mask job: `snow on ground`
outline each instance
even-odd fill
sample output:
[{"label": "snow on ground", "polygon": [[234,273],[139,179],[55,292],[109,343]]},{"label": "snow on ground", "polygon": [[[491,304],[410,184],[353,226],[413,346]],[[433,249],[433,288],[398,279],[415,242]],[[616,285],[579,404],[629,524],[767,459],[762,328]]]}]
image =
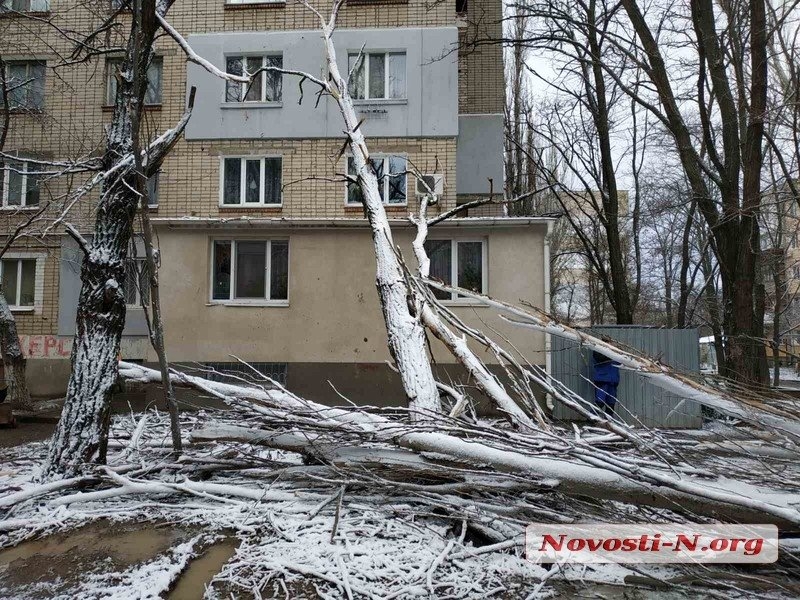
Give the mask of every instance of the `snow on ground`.
[{"label": "snow on ground", "polygon": [[[429,506],[424,511],[414,504],[415,494],[382,496],[367,489],[347,490],[330,470],[320,470],[318,480],[294,477],[302,462],[299,455],[238,443],[212,443],[196,447],[177,463],[169,456],[167,419],[151,412],[143,436],[134,444],[130,439],[142,415],[115,418],[108,464],[119,471],[124,464],[130,468],[119,481],[128,482],[125,496],[109,491],[98,494],[96,485],[84,492],[75,489],[36,498],[4,512],[3,501],[9,493],[21,494],[37,488],[38,463],[45,454],[45,444],[39,442],[0,451],[0,536],[0,547],[8,547],[58,532],[71,532],[90,523],[115,536],[124,523],[146,528],[171,528],[182,533],[177,540],[128,565],[92,559],[70,581],[60,576],[15,582],[7,577],[16,563],[6,564],[0,551],[0,598],[114,598],[137,599],[164,597],[195,557],[222,539],[235,539],[239,546],[213,577],[202,597],[369,598],[481,598],[574,597],[575,590],[621,593],[625,578],[645,573],[663,579],[682,575],[679,567],[647,566],[644,571],[617,565],[567,566],[551,570],[525,561],[519,547],[489,551],[465,531],[463,521]],[[207,414],[183,415],[184,430],[215,424],[243,424],[223,413]],[[660,593],[660,597],[684,597],[682,592]],[[147,465],[159,465],[158,474],[147,474]],[[171,484],[178,493],[154,487],[160,484]]]},{"label": "snow on ground", "polygon": [[[793,367],[780,367],[780,380],[784,382],[800,382],[800,373]],[[773,373],[770,369],[770,375]]]}]

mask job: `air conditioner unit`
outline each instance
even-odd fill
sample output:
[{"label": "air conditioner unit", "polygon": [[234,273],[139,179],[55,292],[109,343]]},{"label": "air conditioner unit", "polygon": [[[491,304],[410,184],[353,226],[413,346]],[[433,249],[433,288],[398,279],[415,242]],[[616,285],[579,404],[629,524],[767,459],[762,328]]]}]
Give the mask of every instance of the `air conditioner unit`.
[{"label": "air conditioner unit", "polygon": [[416,181],[416,196],[422,196],[429,195],[432,193],[438,196],[443,195],[443,176],[435,174],[426,174],[418,177]]}]

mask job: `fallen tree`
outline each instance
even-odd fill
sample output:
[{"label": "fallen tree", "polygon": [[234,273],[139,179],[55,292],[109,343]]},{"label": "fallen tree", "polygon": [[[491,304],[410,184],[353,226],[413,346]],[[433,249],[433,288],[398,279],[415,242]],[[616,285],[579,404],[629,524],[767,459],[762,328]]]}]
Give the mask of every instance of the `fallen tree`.
[{"label": "fallen tree", "polygon": [[[438,423],[436,432],[403,421],[389,419],[362,409],[329,407],[297,397],[273,382],[271,389],[214,382],[181,372],[172,372],[173,384],[193,388],[221,399],[256,420],[255,433],[267,442],[273,438],[275,427],[284,427],[303,434],[323,431],[328,435],[354,438],[361,443],[381,443],[424,453],[429,459],[469,464],[474,469],[513,475],[528,478],[535,487],[556,489],[566,495],[645,505],[702,515],[715,519],[749,522],[767,522],[793,527],[800,525],[800,512],[791,503],[795,499],[792,494],[766,491],[720,478],[675,471],[676,465],[655,467],[641,456],[619,456],[581,440],[575,441],[543,432],[529,433],[512,432],[481,424],[472,426],[460,423]],[[142,383],[160,383],[160,372],[138,365],[120,362],[120,373],[125,379]],[[270,431],[259,432],[260,426]]]},{"label": "fallen tree", "polygon": [[503,318],[517,326],[533,329],[570,340],[616,361],[624,368],[635,372],[657,386],[682,397],[712,408],[723,414],[761,428],[768,428],[795,443],[800,442],[800,411],[789,403],[769,403],[763,396],[745,388],[736,387],[737,398],[728,391],[707,385],[650,358],[631,350],[622,349],[618,345],[560,323],[544,312],[530,305],[522,308],[464,289],[445,285],[427,278],[424,283],[434,288],[461,294],[500,311]]}]

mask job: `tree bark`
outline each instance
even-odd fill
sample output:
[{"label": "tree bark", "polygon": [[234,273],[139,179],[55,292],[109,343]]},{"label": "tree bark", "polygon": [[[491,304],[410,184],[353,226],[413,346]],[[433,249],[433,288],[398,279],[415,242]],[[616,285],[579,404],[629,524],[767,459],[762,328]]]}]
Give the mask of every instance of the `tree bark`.
[{"label": "tree bark", "polygon": [[[169,375],[169,364],[166,352],[164,338],[164,325],[161,312],[158,267],[154,252],[152,224],[149,219],[147,204],[145,194],[141,209],[142,231],[145,249],[152,316],[150,324],[150,335],[151,343],[157,356],[162,377],[165,402],[169,411],[171,432],[173,448],[176,452],[182,452],[182,446],[178,407],[171,379]],[[140,191],[146,188],[141,182],[147,178],[139,177]]]},{"label": "tree bark", "polygon": [[720,117],[720,133],[724,155],[720,158],[716,151],[704,99],[699,97],[701,117],[707,148],[718,174],[717,180],[722,206],[721,213],[707,184],[702,160],[695,148],[690,131],[679,109],[659,46],[635,0],[620,0],[647,55],[646,71],[657,91],[664,113],[662,118],[674,139],[680,160],[699,208],[705,219],[712,239],[712,248],[719,263],[723,297],[722,322],[725,339],[725,353],[720,365],[722,374],[739,381],[756,384],[762,380],[764,344],[757,339],[759,315],[755,314],[756,292],[756,267],[760,251],[759,227],[761,170],[763,161],[762,145],[767,94],[766,24],[764,0],[750,0],[750,48],[751,68],[749,112],[743,140],[739,136],[744,106],[737,106],[726,71],[727,58],[717,31],[712,0],[699,0],[691,3],[692,17],[702,69],[708,68]]},{"label": "tree bark", "polygon": [[15,320],[2,290],[0,290],[0,350],[5,367],[5,377],[8,387],[8,396],[6,400],[13,408],[21,410],[34,410],[26,380],[26,360],[21,350]]},{"label": "tree bark", "polygon": [[376,284],[387,331],[389,352],[397,365],[413,419],[425,419],[441,411],[439,394],[427,353],[426,337],[420,314],[420,307],[407,287],[403,270],[396,254],[392,234],[380,194],[376,175],[370,161],[370,154],[345,81],[340,72],[336,60],[336,53],[332,39],[335,14],[331,24],[322,27],[326,50],[329,75],[334,86],[335,97],[345,124],[349,147],[364,200],[365,212],[371,228],[376,260]]},{"label": "tree bark", "polygon": [[[108,144],[102,159],[103,170],[112,174],[106,177],[96,214],[94,234],[90,243],[78,239],[85,253],[80,274],[82,283],[77,313],[76,330],[71,358],[72,368],[64,407],[43,468],[43,478],[71,477],[79,472],[83,464],[93,461],[102,461],[110,411],[111,391],[117,380],[121,340],[126,314],[125,298],[122,290],[134,219],[139,200],[133,157],[134,128],[138,131],[147,83],[147,69],[152,58],[155,35],[158,29],[156,0],[134,0],[131,4],[133,15],[126,53],[119,75],[114,112],[108,132]],[[159,139],[159,143],[150,149],[148,165],[160,163],[181,133],[188,117],[185,115],[178,127]],[[166,12],[172,2],[158,2],[158,10]]]}]

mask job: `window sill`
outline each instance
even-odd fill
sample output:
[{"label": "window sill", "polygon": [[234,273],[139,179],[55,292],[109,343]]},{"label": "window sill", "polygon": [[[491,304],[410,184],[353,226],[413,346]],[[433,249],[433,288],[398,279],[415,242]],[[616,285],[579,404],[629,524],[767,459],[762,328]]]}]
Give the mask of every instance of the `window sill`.
[{"label": "window sill", "polygon": [[478,300],[474,300],[466,298],[462,299],[450,300],[439,300],[443,304],[447,306],[454,307],[469,307],[474,308],[479,307],[488,308],[490,306]]},{"label": "window sill", "polygon": [[277,209],[282,209],[283,207],[282,203],[280,204],[259,204],[254,203],[250,204],[219,204],[219,208],[221,209],[238,211],[245,210]]},{"label": "window sill", "polygon": [[224,102],[220,104],[220,108],[227,110],[242,110],[251,109],[274,108],[282,108],[283,104],[282,102]]},{"label": "window sill", "polygon": [[[163,104],[151,104],[144,106],[144,110],[147,112],[153,111],[157,112],[162,110]],[[114,111],[115,107],[114,105],[102,105],[102,112],[106,113],[110,113]]]},{"label": "window sill", "polygon": [[36,310],[34,306],[9,306],[9,310],[13,313],[32,313]]},{"label": "window sill", "polygon": [[[23,107],[22,106],[18,107],[10,107],[8,111],[9,115],[21,115],[40,116],[44,114],[45,112],[44,108]],[[7,112],[2,108],[0,108],[0,114]]]},{"label": "window sill", "polygon": [[408,4],[408,0],[346,0],[346,5],[351,6],[381,5],[404,4]]},{"label": "window sill", "polygon": [[51,16],[51,11],[12,11],[0,11],[0,19],[5,18],[27,18],[31,17],[40,18],[47,18]]},{"label": "window sill", "polygon": [[[408,202],[402,203],[383,203],[383,207],[386,209],[393,208],[399,208],[403,209],[408,207]],[[345,203],[344,208],[347,210],[359,211],[363,211],[364,207],[362,204]]]},{"label": "window sill", "polygon": [[224,5],[224,11],[232,10],[230,11],[251,9],[272,8],[285,8],[287,3],[283,0],[271,1],[265,0],[263,1],[257,1],[253,2],[232,4],[226,2]]},{"label": "window sill", "polygon": [[395,105],[408,105],[408,99],[394,99],[378,98],[376,99],[352,99],[354,106],[359,107],[380,106]]},{"label": "window sill", "polygon": [[12,205],[10,206],[4,205],[0,207],[0,211],[7,212],[22,212],[35,211],[40,209],[39,205],[35,206],[20,206]]},{"label": "window sill", "polygon": [[238,307],[261,308],[273,307],[278,308],[289,308],[289,301],[265,301],[253,300],[249,301],[245,300],[215,300],[207,303],[206,306],[210,307],[217,306]]}]

